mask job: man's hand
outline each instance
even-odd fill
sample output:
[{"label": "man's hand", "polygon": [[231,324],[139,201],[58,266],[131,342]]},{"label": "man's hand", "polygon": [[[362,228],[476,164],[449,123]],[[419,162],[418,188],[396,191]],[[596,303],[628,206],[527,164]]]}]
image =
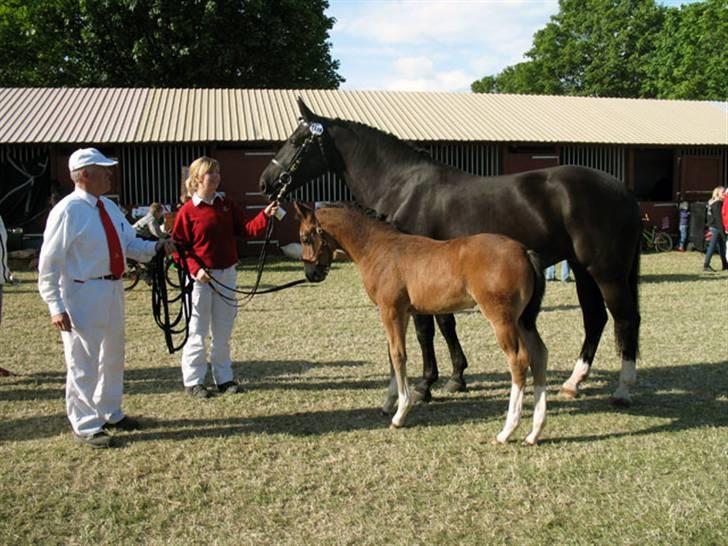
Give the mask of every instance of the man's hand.
[{"label": "man's hand", "polygon": [[51,323],[55,326],[61,331],[70,332],[72,328],[70,318],[66,311],[62,313],[51,316]]},{"label": "man's hand", "polygon": [[200,269],[195,276],[195,279],[199,282],[203,283],[204,284],[208,284],[211,280],[210,276],[207,273],[204,269]]}]

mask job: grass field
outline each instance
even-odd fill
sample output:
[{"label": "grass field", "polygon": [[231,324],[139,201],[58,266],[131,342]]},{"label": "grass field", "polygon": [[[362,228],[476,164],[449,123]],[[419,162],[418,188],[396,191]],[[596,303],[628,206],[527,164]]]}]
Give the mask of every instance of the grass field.
[{"label": "grass field", "polygon": [[[558,398],[558,386],[571,372],[583,333],[574,284],[549,283],[538,326],[549,349],[549,417],[540,447],[524,448],[519,443],[529,430],[532,406],[530,381],[518,440],[504,447],[489,443],[503,425],[510,384],[505,362],[485,321],[475,311],[458,314],[459,333],[470,362],[468,392],[448,396],[436,389],[434,402],[414,408],[404,430],[391,430],[379,411],[387,381],[384,333],[350,263],[335,266],[325,283],[258,297],[239,313],[233,338],[234,367],[246,393],[196,401],[183,394],[177,355],[169,356],[150,314],[150,289],[140,285],[127,296],[127,366],[124,404],[128,414],[143,417],[144,430],[116,435],[120,448],[97,452],[73,444],[64,410],[64,367],[60,337],[51,327],[32,273],[20,273],[21,285],[6,288],[4,317],[0,332],[0,365],[20,374],[0,381],[0,544],[473,544],[728,544],[728,342],[726,331],[728,274],[702,275],[702,256],[696,253],[644,256],[641,289],[642,320],[641,351],[633,407],[618,411],[608,404],[620,370],[610,320],[583,395],[574,401]],[[303,275],[299,264],[279,261],[263,279],[274,285]],[[411,378],[422,372],[413,326],[408,333]],[[437,337],[443,384],[450,369],[443,342]],[[243,284],[253,278],[249,267],[239,275]]]}]

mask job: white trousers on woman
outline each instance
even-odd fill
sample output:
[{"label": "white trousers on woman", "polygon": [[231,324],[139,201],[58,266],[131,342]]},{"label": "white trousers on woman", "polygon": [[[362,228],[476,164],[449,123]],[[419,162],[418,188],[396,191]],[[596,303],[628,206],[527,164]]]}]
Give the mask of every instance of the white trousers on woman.
[{"label": "white trousers on woman", "polygon": [[[189,326],[189,336],[182,353],[181,364],[184,386],[189,387],[204,383],[207,370],[207,364],[205,340],[210,334],[211,342],[209,360],[215,385],[220,385],[233,380],[233,375],[230,351],[230,339],[237,311],[234,302],[228,302],[213,290],[210,285],[195,281],[192,294],[192,313]],[[210,274],[221,283],[229,287],[235,287],[236,279],[235,265],[225,269],[209,270]],[[230,291],[215,285],[219,292],[232,298],[234,294]]]},{"label": "white trousers on woman", "polygon": [[72,325],[71,332],[61,332],[67,369],[66,390],[66,406],[68,418],[76,434],[88,435],[100,432],[105,423],[116,423],[124,417],[121,407],[123,390],[124,352],[124,295],[122,281],[91,280],[83,283],[72,282],[63,297]]}]

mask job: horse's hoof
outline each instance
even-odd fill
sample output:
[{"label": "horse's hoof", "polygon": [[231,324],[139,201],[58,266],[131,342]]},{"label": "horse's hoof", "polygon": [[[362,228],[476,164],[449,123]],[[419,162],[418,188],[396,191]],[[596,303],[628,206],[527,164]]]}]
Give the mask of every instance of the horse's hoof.
[{"label": "horse's hoof", "polygon": [[491,440],[491,444],[493,445],[500,446],[505,445],[507,442],[500,441],[497,436]]},{"label": "horse's hoof", "polygon": [[532,440],[530,441],[527,437],[522,443],[522,444],[524,447],[528,447],[537,446],[538,444],[538,440]]},{"label": "horse's hoof", "polygon": [[418,402],[429,403],[432,399],[432,395],[430,390],[423,391],[418,388],[414,388],[411,395],[413,403],[420,403]]},{"label": "horse's hoof", "polygon": [[570,399],[574,399],[578,397],[577,389],[569,385],[563,384],[559,392],[560,396]]},{"label": "horse's hoof", "polygon": [[467,387],[465,382],[461,380],[453,379],[452,378],[448,380],[443,389],[446,392],[451,394],[459,392],[467,392]]},{"label": "horse's hoof", "polygon": [[403,428],[404,425],[397,425],[394,423],[390,423],[389,429],[392,430],[397,430],[401,428]]},{"label": "horse's hoof", "polygon": [[632,404],[631,399],[627,398],[618,397],[612,396],[610,399],[610,404],[617,408],[630,408]]}]

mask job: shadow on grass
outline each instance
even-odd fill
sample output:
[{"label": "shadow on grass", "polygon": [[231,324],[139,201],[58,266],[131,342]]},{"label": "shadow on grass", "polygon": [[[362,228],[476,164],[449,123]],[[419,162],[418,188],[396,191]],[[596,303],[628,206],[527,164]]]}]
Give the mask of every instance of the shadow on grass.
[{"label": "shadow on grass", "polygon": [[[643,435],[708,427],[728,427],[728,376],[725,372],[727,362],[641,369],[633,407],[625,410],[612,407],[607,400],[618,379],[618,372],[592,372],[592,382],[604,385],[597,388],[586,388],[581,398],[574,400],[562,399],[555,395],[566,373],[551,374],[549,378],[549,410],[550,414],[601,415],[614,414],[669,419],[669,422],[637,431],[596,433],[582,436],[546,439],[544,443],[590,442],[625,436]],[[388,426],[389,418],[382,415],[378,407],[289,413],[246,418],[180,419],[150,421],[145,429],[130,436],[118,435],[120,443],[164,440],[175,441],[203,437],[221,437],[245,434],[284,434],[296,436],[322,435],[331,433],[381,429]],[[441,396],[437,390],[433,403],[416,406],[408,420],[409,428],[421,426],[435,427],[503,419],[507,407],[508,373],[472,375],[471,382],[496,382],[494,386],[473,388],[469,394]],[[315,364],[298,362],[258,363],[260,376],[246,385],[250,389],[270,389],[274,391],[289,389],[311,390],[377,388],[384,394],[385,386],[381,380],[329,380],[310,384],[305,378],[301,383],[291,382],[259,381],[270,376],[262,373],[263,366],[275,367],[267,373],[279,375],[322,366],[357,366],[362,364],[348,362]],[[53,436],[69,428],[64,415],[48,415],[4,420],[0,435],[0,441],[19,441]],[[127,394],[146,392],[136,382],[159,382],[159,372],[174,374],[169,380],[182,397],[177,368],[131,370]],[[38,374],[58,382],[60,374]],[[530,420],[531,400],[526,403],[526,420]],[[0,393],[5,397],[7,381],[0,384]],[[499,396],[488,395],[490,390],[499,390]],[[194,403],[216,403],[212,401],[190,401]],[[473,391],[484,393],[473,396]]]},{"label": "shadow on grass", "polygon": [[[640,283],[655,283],[672,282],[676,283],[714,281],[725,281],[728,277],[717,270],[716,272],[708,273],[697,272],[694,274],[640,274]],[[702,260],[696,264],[696,270],[702,270]]]}]

